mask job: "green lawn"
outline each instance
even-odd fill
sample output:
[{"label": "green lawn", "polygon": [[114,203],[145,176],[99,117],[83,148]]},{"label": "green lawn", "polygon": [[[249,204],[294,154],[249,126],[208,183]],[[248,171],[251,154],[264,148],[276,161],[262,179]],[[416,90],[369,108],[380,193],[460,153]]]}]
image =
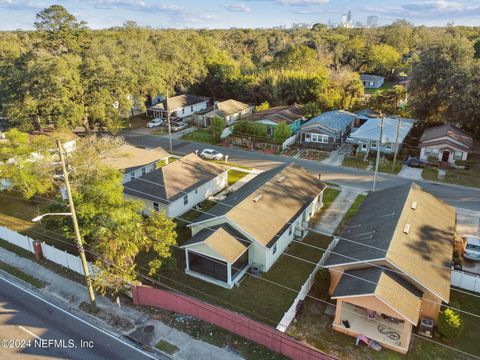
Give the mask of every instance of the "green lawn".
[{"label": "green lawn", "polygon": [[15,267],[1,261],[0,262],[0,269],[5,271],[18,278],[32,285],[37,288],[43,288],[46,284],[42,281],[35,277],[30,275]]},{"label": "green lawn", "polygon": [[342,163],[342,166],[352,167],[354,168],[365,169],[367,168],[369,164],[368,160],[366,161],[365,162],[363,156],[356,157],[351,155],[346,155]]},{"label": "green lawn", "polygon": [[[327,248],[331,238],[314,233],[310,233],[301,244],[293,242],[285,252],[292,256],[282,255],[267,273],[260,275],[264,280],[248,275],[242,279],[240,286],[230,289],[226,289],[195,278],[184,273],[184,251],[176,251],[177,267],[173,269],[168,269],[158,273],[157,280],[169,287],[203,300],[241,313],[254,319],[275,327],[289,308],[301,287],[315,267],[311,262],[315,263],[319,261],[324,251],[304,244],[308,244],[323,248]],[[296,291],[292,291],[270,282],[278,283]],[[305,259],[310,262],[300,260],[293,257]]]},{"label": "green lawn", "polygon": [[339,194],[340,190],[334,188],[328,187],[324,190],[323,195],[323,205],[319,212],[314,215],[310,220],[310,224],[314,224],[317,222],[330,206]]},{"label": "green lawn", "polygon": [[396,84],[392,82],[384,82],[384,83],[381,88],[375,89],[365,89],[365,94],[373,94],[377,92],[378,91],[382,91],[387,90],[393,88]]},{"label": "green lawn", "polygon": [[187,134],[186,134],[181,138],[184,140],[193,141],[203,143],[211,144],[215,144],[215,142],[210,131],[208,130],[203,129],[199,129]]},{"label": "green lawn", "polygon": [[252,170],[253,168],[251,167],[229,162],[227,163],[223,160],[207,160],[207,161],[219,164],[231,166],[229,167],[235,167],[244,169],[248,170]]},{"label": "green lawn", "polygon": [[178,347],[164,340],[161,340],[154,346],[158,349],[162,351],[171,355],[172,355],[178,351],[179,349]]},{"label": "green lawn", "polygon": [[446,174],[444,178],[438,178],[438,169],[430,167],[423,168],[422,175],[423,179],[431,181],[438,181],[447,183],[480,188],[480,173],[477,168],[469,169],[471,170],[455,169],[450,169],[446,170]]},{"label": "green lawn", "polygon": [[228,186],[230,186],[237,182],[241,179],[245,177],[248,173],[243,171],[233,170],[229,170],[228,173]]},{"label": "green lawn", "polygon": [[[288,330],[288,334],[303,340],[321,350],[342,359],[369,360],[399,360],[403,359],[414,360],[439,359],[445,360],[464,359],[471,359],[467,356],[420,338],[412,336],[410,352],[405,356],[383,348],[380,352],[373,351],[364,346],[355,346],[355,338],[333,331],[331,325],[334,317],[324,314],[326,304],[307,297],[304,309],[296,322]],[[461,316],[464,322],[464,329],[462,335],[453,341],[444,344],[480,357],[480,347],[478,343],[478,319],[465,314]],[[480,314],[480,299],[476,297],[454,291],[451,291],[451,305],[472,313]],[[433,341],[442,342],[439,337],[435,336]]]},{"label": "green lawn", "polygon": [[434,181],[438,181],[438,168],[426,167],[422,170],[422,178],[425,180]]},{"label": "green lawn", "polygon": [[358,195],[357,197],[343,218],[341,222],[337,228],[335,232],[335,234],[337,234],[341,233],[350,221],[352,218],[357,212],[361,204],[362,204],[366,197],[366,195]]},{"label": "green lawn", "polygon": [[393,162],[393,160],[390,160],[386,158],[381,158],[381,160],[379,164],[379,172],[393,174],[398,174],[402,168],[403,164],[402,158],[398,157],[394,168],[392,168]]}]

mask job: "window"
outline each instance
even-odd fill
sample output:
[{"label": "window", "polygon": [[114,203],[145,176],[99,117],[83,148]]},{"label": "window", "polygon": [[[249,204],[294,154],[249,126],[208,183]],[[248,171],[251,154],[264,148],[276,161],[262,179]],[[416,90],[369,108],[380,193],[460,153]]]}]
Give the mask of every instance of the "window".
[{"label": "window", "polygon": [[388,150],[392,150],[392,145],[393,144],[389,143],[385,145],[385,149]]},{"label": "window", "polygon": [[429,147],[425,148],[425,155],[430,155],[432,152],[432,148],[427,148]]},{"label": "window", "polygon": [[198,189],[195,189],[195,194],[198,194]]},{"label": "window", "polygon": [[182,108],[182,114],[186,113],[185,112],[185,108]]},{"label": "window", "polygon": [[366,151],[367,149],[367,144],[366,143],[362,143],[361,146],[362,150]]},{"label": "window", "polygon": [[288,234],[291,235],[292,235],[292,226],[290,226]]},{"label": "window", "polygon": [[377,147],[377,142],[376,141],[372,141],[371,143],[371,147],[372,149],[376,149]]},{"label": "window", "polygon": [[159,203],[157,202],[153,202],[153,206],[154,210],[158,212],[159,210]]},{"label": "window", "polygon": [[273,249],[273,254],[274,256],[277,251],[277,244],[274,244],[272,251]]},{"label": "window", "polygon": [[460,151],[455,151],[454,154],[453,159],[456,160],[461,160],[463,155],[464,154]]},{"label": "window", "polygon": [[439,153],[439,149],[437,149],[433,148],[432,151],[433,156],[434,155],[438,155]]},{"label": "window", "polygon": [[328,143],[328,137],[327,135],[317,134],[311,134],[312,140],[312,142],[327,143]]},{"label": "window", "polygon": [[184,205],[187,205],[188,203],[188,195],[185,195],[183,198]]},{"label": "window", "polygon": [[311,134],[309,133],[305,133],[305,139],[310,139],[311,138]]},{"label": "window", "polygon": [[194,107],[192,105],[190,108],[191,112],[195,111],[194,110]]},{"label": "window", "polygon": [[135,172],[134,171],[130,173],[130,180],[134,180],[135,178]]},{"label": "window", "polygon": [[146,168],[144,167],[142,167],[141,171],[143,176],[144,175],[146,174]]}]

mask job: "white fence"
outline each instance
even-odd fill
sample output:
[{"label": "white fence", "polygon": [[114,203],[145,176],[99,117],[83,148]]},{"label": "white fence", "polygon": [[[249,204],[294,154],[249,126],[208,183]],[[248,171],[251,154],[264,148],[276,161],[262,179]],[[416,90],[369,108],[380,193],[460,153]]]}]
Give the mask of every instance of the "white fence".
[{"label": "white fence", "polygon": [[452,270],[451,275],[451,285],[464,289],[475,292],[480,293],[480,276],[462,271]]},{"label": "white fence", "polygon": [[294,301],[289,309],[285,312],[284,316],[279,323],[276,328],[278,331],[285,332],[295,317],[296,313],[296,309],[299,302],[304,300],[307,295],[311,289],[314,283],[316,274],[323,266],[331,251],[335,246],[339,239],[334,238],[327,248],[321,259],[320,259],[315,268],[309,276],[306,281],[303,285]]},{"label": "white fence", "polygon": [[[45,244],[44,241],[41,245],[43,256],[48,260],[82,275],[83,275],[83,269],[81,263],[80,257],[72,255],[65,251],[60,250],[51,245]],[[35,240],[4,227],[0,226],[0,238],[12,244],[22,248],[32,253],[35,253],[33,243]],[[92,272],[92,265],[89,263],[90,272]]]},{"label": "white fence", "polygon": [[223,139],[229,136],[233,133],[233,127],[227,127],[222,131],[221,138],[222,139]]},{"label": "white fence", "polygon": [[298,133],[296,134],[295,134],[285,140],[282,145],[282,150],[284,150],[288,148],[288,147],[296,142],[299,135]]}]

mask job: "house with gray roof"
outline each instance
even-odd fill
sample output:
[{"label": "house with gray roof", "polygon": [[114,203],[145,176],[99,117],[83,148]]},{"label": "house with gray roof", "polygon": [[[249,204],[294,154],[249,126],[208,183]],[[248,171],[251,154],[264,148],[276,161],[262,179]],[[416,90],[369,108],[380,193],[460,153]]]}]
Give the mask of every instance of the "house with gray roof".
[{"label": "house with gray roof", "polygon": [[229,194],[206,212],[195,219],[195,223],[187,225],[192,229],[192,237],[181,246],[185,251],[186,273],[190,275],[226,288],[232,288],[242,277],[250,267],[254,266],[263,272],[267,272],[295,238],[300,239],[307,235],[308,222],[322,207],[324,185],[316,174],[311,173],[293,164],[277,167],[259,174],[236,191]]},{"label": "house with gray roof", "polygon": [[253,113],[254,106],[231,99],[228,100],[215,102],[213,106],[208,108],[205,110],[200,112],[195,115],[195,122],[198,127],[210,127],[212,123],[213,118],[218,117],[224,119],[227,126],[231,125],[236,121],[242,118],[247,117]]},{"label": "house with gray roof", "polygon": [[[347,226],[334,240],[334,247],[325,256],[325,266],[330,272],[330,290],[331,298],[337,301],[335,318],[333,324],[334,330],[353,336],[363,335],[390,349],[403,353],[408,351],[412,331],[424,318],[435,324],[443,302],[448,303],[450,299],[450,282],[456,213],[455,209],[413,183],[379,191],[369,194]],[[390,329],[387,333],[380,330]]]},{"label": "house with gray roof", "polygon": [[300,134],[299,138],[302,145],[312,147],[328,150],[333,150],[341,144],[350,133],[356,122],[360,120],[360,119],[366,121],[366,117],[343,110],[336,110],[323,113],[311,119],[301,126],[299,133]]},{"label": "house with gray roof", "polygon": [[366,90],[367,89],[377,89],[383,86],[385,78],[381,76],[368,74],[361,74],[360,76],[360,80],[361,80]]},{"label": "house with gray roof", "polygon": [[267,128],[267,135],[272,137],[278,124],[283,122],[288,124],[292,134],[296,133],[304,122],[306,120],[298,104],[294,104],[290,105],[273,107],[262,111],[255,112],[246,118],[247,121],[253,121],[265,125]]},{"label": "house with gray roof", "polygon": [[180,118],[185,118],[205,109],[209,106],[210,100],[209,98],[188,94],[183,94],[165,99],[155,104],[147,109],[147,116],[154,118],[159,118],[166,119],[168,112],[173,119],[175,117]]},{"label": "house with gray roof", "polygon": [[227,168],[222,165],[206,161],[195,154],[191,153],[173,162],[171,162],[153,171],[147,173],[124,184],[124,195],[126,199],[139,200],[144,204],[143,214],[150,215],[152,211],[166,211],[167,216],[176,217],[184,213],[201,202],[224,189],[228,185],[227,172]]}]

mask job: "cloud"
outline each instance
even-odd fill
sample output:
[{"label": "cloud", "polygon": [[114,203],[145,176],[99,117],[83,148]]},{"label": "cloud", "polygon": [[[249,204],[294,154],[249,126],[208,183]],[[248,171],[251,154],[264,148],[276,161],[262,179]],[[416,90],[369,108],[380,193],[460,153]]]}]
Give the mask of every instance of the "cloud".
[{"label": "cloud", "polygon": [[34,1],[16,0],[0,0],[0,8],[5,8],[13,10],[17,10],[34,9],[42,9],[49,6],[43,3]]},{"label": "cloud", "polygon": [[228,11],[237,12],[242,12],[247,13],[251,11],[251,8],[246,5],[247,4],[241,3],[232,3],[234,4],[229,4],[224,6]]},{"label": "cloud", "polygon": [[283,5],[303,6],[319,5],[329,3],[329,0],[275,0],[279,3]]}]

